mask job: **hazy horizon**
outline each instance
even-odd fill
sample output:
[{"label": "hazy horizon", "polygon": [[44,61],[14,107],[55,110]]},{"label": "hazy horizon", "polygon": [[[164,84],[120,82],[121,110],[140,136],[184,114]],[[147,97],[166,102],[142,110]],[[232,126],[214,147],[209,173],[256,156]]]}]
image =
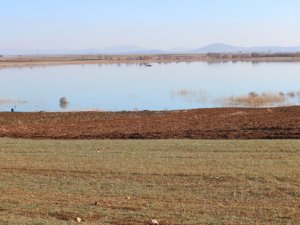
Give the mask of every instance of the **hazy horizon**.
[{"label": "hazy horizon", "polygon": [[108,1],[96,0],[85,1],[81,0],[67,0],[63,1],[53,0],[29,0],[21,2],[16,0],[0,2],[0,22],[2,30],[0,38],[0,49],[68,49],[72,50],[92,48],[100,48],[121,45],[137,46],[150,49],[160,49],[187,48],[196,49],[214,43],[224,43],[243,47],[264,46],[300,46],[300,13],[299,15],[300,2],[281,0],[250,1],[220,0],[205,1],[199,0],[189,0],[185,1],[171,0],[144,2],[136,0],[112,0]]}]

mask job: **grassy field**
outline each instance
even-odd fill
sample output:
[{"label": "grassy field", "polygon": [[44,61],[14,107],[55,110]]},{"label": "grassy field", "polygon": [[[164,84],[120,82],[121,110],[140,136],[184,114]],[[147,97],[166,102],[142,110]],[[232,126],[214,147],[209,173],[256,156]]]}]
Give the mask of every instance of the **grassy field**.
[{"label": "grassy field", "polygon": [[156,219],[162,224],[179,224],[184,225],[197,224],[300,224],[300,141],[203,141],[187,140],[119,141],[115,140],[83,141],[47,141],[0,139],[0,224],[74,224],[77,216],[83,220],[82,224],[149,224],[149,220]]}]

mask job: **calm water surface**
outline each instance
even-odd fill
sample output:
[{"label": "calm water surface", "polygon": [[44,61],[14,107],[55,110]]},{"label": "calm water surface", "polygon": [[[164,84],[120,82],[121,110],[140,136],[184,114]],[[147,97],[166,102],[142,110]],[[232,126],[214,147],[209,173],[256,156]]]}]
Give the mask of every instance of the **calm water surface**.
[{"label": "calm water surface", "polygon": [[[17,111],[60,111],[101,110],[110,111],[133,110],[166,110],[237,106],[251,106],[252,103],[242,104],[242,100],[250,96],[257,96],[265,98],[258,106],[297,105],[300,104],[300,63],[261,63],[255,64],[246,62],[234,63],[220,63],[210,64],[203,62],[194,63],[152,64],[152,68],[141,65],[77,65],[42,67],[0,69],[0,111],[9,111],[12,107]],[[61,97],[65,97],[64,101],[60,101]]]}]

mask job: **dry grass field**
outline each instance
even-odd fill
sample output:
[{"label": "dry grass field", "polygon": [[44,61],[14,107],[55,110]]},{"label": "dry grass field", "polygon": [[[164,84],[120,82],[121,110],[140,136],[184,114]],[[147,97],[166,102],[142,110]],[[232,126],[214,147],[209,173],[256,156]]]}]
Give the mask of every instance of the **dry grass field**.
[{"label": "dry grass field", "polygon": [[64,140],[42,140],[0,139],[0,224],[40,224],[76,224],[76,217],[82,218],[81,224],[149,224],[150,219],[157,219],[161,225],[224,224],[269,224],[296,225],[300,224],[300,141],[263,141],[259,140],[249,141],[151,140],[88,140],[84,141]]}]

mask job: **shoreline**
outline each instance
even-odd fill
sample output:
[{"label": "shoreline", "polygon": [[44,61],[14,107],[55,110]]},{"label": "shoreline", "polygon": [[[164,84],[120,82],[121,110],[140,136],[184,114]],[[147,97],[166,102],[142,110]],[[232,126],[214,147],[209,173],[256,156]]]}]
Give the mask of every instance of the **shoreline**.
[{"label": "shoreline", "polygon": [[26,113],[10,112],[0,112],[0,137],[17,138],[42,139],[230,139],[234,140],[259,139],[300,139],[300,106],[290,106],[288,107],[266,108],[222,108],[167,111],[107,112],[59,112],[55,113],[47,112]]},{"label": "shoreline", "polygon": [[43,66],[75,65],[102,64],[136,64],[159,63],[177,63],[184,62],[188,63],[197,62],[217,63],[236,62],[250,62],[254,63],[273,62],[300,62],[300,55],[283,56],[273,55],[266,56],[264,55],[252,57],[251,55],[241,55],[221,54],[217,55],[201,54],[173,54],[171,55],[88,55],[44,56],[12,56],[0,57],[0,68],[34,67]]}]

